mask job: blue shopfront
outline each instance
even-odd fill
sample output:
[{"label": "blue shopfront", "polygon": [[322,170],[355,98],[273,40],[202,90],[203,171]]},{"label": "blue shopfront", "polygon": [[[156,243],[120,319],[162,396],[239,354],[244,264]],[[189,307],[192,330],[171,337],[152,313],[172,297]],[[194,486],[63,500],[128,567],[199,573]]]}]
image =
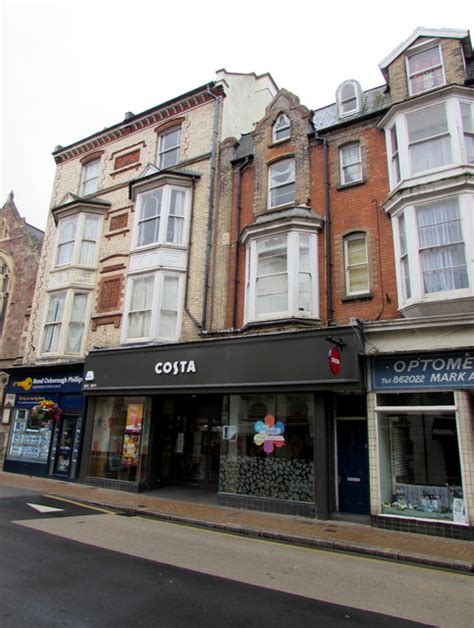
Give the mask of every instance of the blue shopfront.
[{"label": "blue shopfront", "polygon": [[4,406],[4,422],[6,416],[10,426],[9,436],[4,465],[5,471],[38,476],[55,476],[67,479],[77,478],[82,442],[84,407],[84,399],[81,392],[83,377],[83,363],[51,367],[37,366],[9,369],[9,381]]}]

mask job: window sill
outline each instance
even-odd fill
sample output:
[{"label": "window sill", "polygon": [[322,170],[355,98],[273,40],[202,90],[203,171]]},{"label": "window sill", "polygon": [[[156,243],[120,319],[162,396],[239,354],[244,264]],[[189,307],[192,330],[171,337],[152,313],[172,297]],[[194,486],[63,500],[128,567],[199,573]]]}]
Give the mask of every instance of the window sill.
[{"label": "window sill", "polygon": [[291,141],[291,135],[290,137],[279,140],[272,141],[268,146],[268,148],[272,148],[280,146]]},{"label": "window sill", "polygon": [[276,318],[258,321],[249,321],[243,326],[242,331],[253,329],[280,326],[288,326],[298,324],[309,326],[315,326],[320,327],[321,322],[319,318],[309,318],[289,317],[284,318]]},{"label": "window sill", "polygon": [[362,178],[362,179],[357,181],[346,183],[339,183],[336,187],[337,191],[343,190],[349,188],[351,188],[362,185],[366,183],[366,178]]},{"label": "window sill", "polygon": [[371,292],[366,292],[368,293],[353,295],[347,295],[343,297],[342,297],[341,301],[345,303],[346,302],[358,301],[365,300],[369,300],[373,298],[373,296]]}]

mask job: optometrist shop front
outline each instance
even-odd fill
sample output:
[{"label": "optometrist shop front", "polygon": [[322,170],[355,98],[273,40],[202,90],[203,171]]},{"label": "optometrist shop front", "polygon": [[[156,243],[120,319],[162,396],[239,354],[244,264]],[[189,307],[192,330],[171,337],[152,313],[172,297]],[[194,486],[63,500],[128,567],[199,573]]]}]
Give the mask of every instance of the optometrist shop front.
[{"label": "optometrist shop front", "polygon": [[9,380],[4,404],[2,422],[10,425],[9,436],[3,470],[16,473],[39,476],[49,475],[70,480],[77,479],[82,439],[84,408],[84,399],[82,393],[83,371],[83,362],[51,366],[24,366],[7,369]]},{"label": "optometrist shop front", "polygon": [[420,352],[416,354],[402,354],[372,358],[372,392],[370,393],[369,432],[374,432],[371,440],[371,455],[376,463],[378,477],[373,483],[373,522],[379,527],[466,539],[474,539],[474,351],[457,351]]},{"label": "optometrist shop front", "polygon": [[[92,350],[86,358],[83,391],[88,400],[87,423],[81,467],[81,480],[88,484],[131,491],[155,490],[170,485],[217,493],[217,504],[328,519],[332,511],[355,508],[369,512],[369,499],[364,380],[360,362],[361,340],[354,328],[339,327],[324,330],[232,337],[169,345]],[[338,460],[345,457],[342,447],[348,457],[358,458],[359,468],[352,471],[354,480],[341,501],[338,477]],[[336,425],[340,422],[349,425],[339,442]],[[358,429],[358,440],[351,439],[350,424]]]}]

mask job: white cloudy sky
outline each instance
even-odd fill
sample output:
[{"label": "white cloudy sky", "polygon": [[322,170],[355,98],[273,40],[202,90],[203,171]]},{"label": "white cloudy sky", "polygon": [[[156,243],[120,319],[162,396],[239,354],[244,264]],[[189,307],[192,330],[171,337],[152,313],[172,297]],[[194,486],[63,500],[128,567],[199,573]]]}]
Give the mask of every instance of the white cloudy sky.
[{"label": "white cloudy sky", "polygon": [[2,23],[1,205],[12,189],[20,212],[33,225],[44,229],[50,201],[54,170],[51,152],[57,144],[66,145],[122,120],[126,111],[140,112],[214,79],[216,70],[222,68],[239,72],[271,73],[278,85],[296,93],[305,105],[314,109],[333,102],[336,85],[348,78],[358,78],[364,90],[382,84],[378,63],[418,26],[469,29],[474,25],[473,0],[394,0],[390,2],[378,0],[283,0],[192,0],[169,1],[159,0],[0,0]]}]

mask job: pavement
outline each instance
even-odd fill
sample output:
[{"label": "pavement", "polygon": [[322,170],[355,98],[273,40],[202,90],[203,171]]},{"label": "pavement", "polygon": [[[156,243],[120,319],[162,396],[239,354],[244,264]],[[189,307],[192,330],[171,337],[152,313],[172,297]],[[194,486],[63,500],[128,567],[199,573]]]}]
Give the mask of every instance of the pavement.
[{"label": "pavement", "polygon": [[46,494],[104,508],[130,516],[142,516],[257,538],[322,549],[363,555],[375,558],[474,574],[474,542],[375,528],[365,524],[331,520],[327,521],[219,506],[212,503],[199,503],[195,501],[163,498],[154,493],[130,493],[116,490],[99,488],[73,482],[0,472],[0,485],[33,490]]}]

